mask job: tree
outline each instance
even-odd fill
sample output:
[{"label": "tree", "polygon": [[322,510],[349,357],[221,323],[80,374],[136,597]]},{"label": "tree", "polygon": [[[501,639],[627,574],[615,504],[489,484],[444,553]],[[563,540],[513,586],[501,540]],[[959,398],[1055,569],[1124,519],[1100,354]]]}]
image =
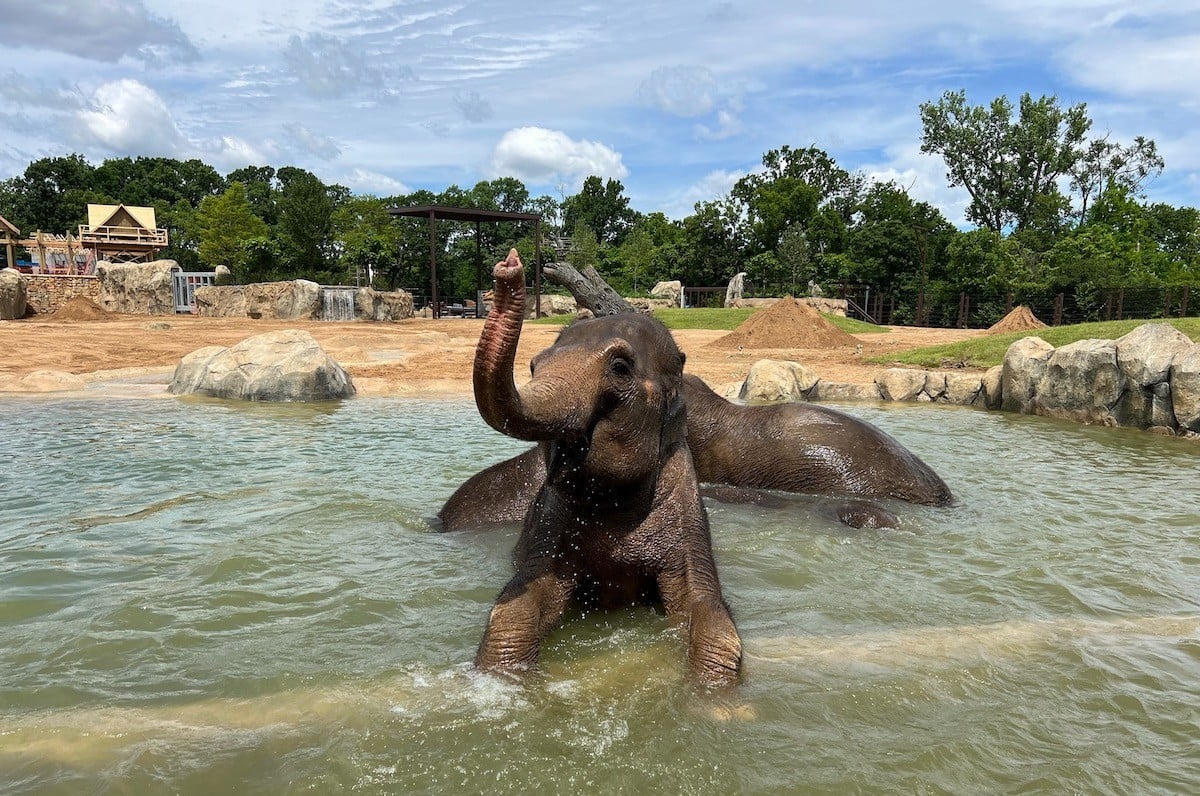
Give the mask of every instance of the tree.
[{"label": "tree", "polygon": [[623,195],[624,188],[619,180],[609,179],[603,182],[599,176],[589,176],[584,182],[580,193],[563,200],[564,227],[571,230],[581,223],[592,229],[601,245],[618,246],[635,222],[637,215],[629,206],[630,199]]},{"label": "tree", "polygon": [[227,183],[240,182],[244,185],[246,196],[256,215],[272,227],[277,221],[277,210],[275,205],[277,185],[275,168],[269,166],[249,166],[230,172],[226,177]]},{"label": "tree", "polygon": [[236,181],[220,195],[207,197],[201,201],[195,220],[195,225],[198,232],[198,251],[200,260],[209,266],[228,265],[240,281],[244,280],[251,257],[244,244],[251,239],[266,239],[270,233],[267,225],[255,215],[246,197],[244,186]]},{"label": "tree", "polygon": [[996,232],[1029,224],[1041,197],[1056,194],[1058,178],[1071,173],[1081,156],[1081,146],[1091,123],[1083,103],[1062,109],[1054,96],[1033,99],[1028,93],[1021,96],[1017,119],[1013,121],[1013,106],[1006,97],[998,97],[987,106],[967,106],[965,91],[946,92],[938,102],[921,103],[920,112],[923,128],[920,151],[941,155],[947,166],[947,179],[952,187],[964,187],[972,198],[966,214],[970,220]]},{"label": "tree", "polygon": [[1080,200],[1079,213],[1080,220],[1086,216],[1090,199],[1098,195],[1112,184],[1137,194],[1145,180],[1160,175],[1166,163],[1158,153],[1155,142],[1142,136],[1135,137],[1134,143],[1124,147],[1105,136],[1088,142],[1071,173],[1071,189],[1079,194]]},{"label": "tree", "polygon": [[335,205],[324,184],[309,172],[292,167],[284,167],[277,172],[281,186],[278,202],[279,217],[276,227],[276,236],[283,258],[283,264],[293,278],[304,278],[320,282],[334,281],[330,271],[333,243],[332,213]]},{"label": "tree", "polygon": [[21,177],[15,179],[12,190],[17,200],[6,217],[23,231],[41,230],[57,234],[76,230],[77,226],[86,220],[86,206],[89,197],[95,190],[95,168],[78,153],[69,156],[44,158],[31,162]]}]

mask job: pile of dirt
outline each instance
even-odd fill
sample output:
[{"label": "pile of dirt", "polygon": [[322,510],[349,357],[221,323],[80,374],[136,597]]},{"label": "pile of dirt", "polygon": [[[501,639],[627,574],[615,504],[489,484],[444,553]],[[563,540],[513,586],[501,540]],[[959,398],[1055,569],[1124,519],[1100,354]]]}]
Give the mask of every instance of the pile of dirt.
[{"label": "pile of dirt", "polygon": [[49,315],[45,316],[44,320],[62,322],[85,321],[98,321],[113,320],[114,314],[106,311],[84,296],[76,295],[70,299]]},{"label": "pile of dirt", "polygon": [[1018,305],[1003,318],[988,329],[988,333],[999,333],[1025,331],[1047,328],[1047,324],[1039,320],[1026,305]]},{"label": "pile of dirt", "polygon": [[766,308],[756,312],[734,330],[709,344],[713,348],[729,349],[746,348],[751,349],[832,348],[858,345],[858,340],[834,326],[807,304],[791,297],[787,297]]}]

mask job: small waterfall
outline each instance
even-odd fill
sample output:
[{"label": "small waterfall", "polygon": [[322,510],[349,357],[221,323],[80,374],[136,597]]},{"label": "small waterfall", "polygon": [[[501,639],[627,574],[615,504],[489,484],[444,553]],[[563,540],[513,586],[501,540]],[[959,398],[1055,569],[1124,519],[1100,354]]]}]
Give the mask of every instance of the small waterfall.
[{"label": "small waterfall", "polygon": [[350,321],[355,319],[355,301],[356,289],[351,287],[322,287],[321,298],[322,304],[321,321]]}]

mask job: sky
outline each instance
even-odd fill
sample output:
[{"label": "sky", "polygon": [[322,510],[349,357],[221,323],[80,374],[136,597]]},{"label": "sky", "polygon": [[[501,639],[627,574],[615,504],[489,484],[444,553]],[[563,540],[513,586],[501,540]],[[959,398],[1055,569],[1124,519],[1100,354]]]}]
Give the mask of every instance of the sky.
[{"label": "sky", "polygon": [[359,193],[386,196],[513,175],[535,195],[570,196],[590,173],[621,180],[634,209],[682,218],[699,202],[720,198],[772,148],[818,146],[845,168],[894,182],[964,226],[966,191],[948,187],[941,158],[920,152],[919,104],[964,89],[971,104],[985,105],[997,96],[1056,95],[1063,106],[1086,102],[1094,133],[1128,144],[1138,134],[1154,139],[1167,168],[1146,190],[1148,200],[1200,207],[1200,0],[962,0],[951,2],[760,0],[607,0],[603,3],[511,0],[362,0],[0,0],[0,180],[20,174],[32,159],[78,152],[97,165],[109,156],[198,157],[224,173],[246,165],[298,166]]}]

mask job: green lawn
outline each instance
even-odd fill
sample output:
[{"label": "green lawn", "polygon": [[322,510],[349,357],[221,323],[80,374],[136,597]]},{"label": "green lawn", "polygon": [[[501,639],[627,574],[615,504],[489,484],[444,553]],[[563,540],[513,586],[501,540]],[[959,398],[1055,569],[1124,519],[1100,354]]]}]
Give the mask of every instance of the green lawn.
[{"label": "green lawn", "polygon": [[[990,335],[950,344],[915,349],[904,353],[869,358],[868,361],[883,364],[897,363],[922,367],[938,367],[949,361],[966,366],[989,367],[1000,364],[1011,343],[1024,337],[1036,336],[1057,347],[1083,339],[1116,339],[1148,321],[1144,320],[1125,320],[1119,321],[1096,322],[1049,328],[1032,331]],[[1186,334],[1194,341],[1200,339],[1200,318],[1173,319],[1168,322]]]},{"label": "green lawn", "polygon": [[[737,327],[760,308],[665,308],[652,311],[654,316],[670,329],[705,329],[731,331]],[[829,321],[838,328],[851,334],[876,333],[887,333],[889,328],[839,316],[822,314]],[[555,325],[565,325],[574,319],[574,315],[562,315],[541,318],[530,323]]]}]

